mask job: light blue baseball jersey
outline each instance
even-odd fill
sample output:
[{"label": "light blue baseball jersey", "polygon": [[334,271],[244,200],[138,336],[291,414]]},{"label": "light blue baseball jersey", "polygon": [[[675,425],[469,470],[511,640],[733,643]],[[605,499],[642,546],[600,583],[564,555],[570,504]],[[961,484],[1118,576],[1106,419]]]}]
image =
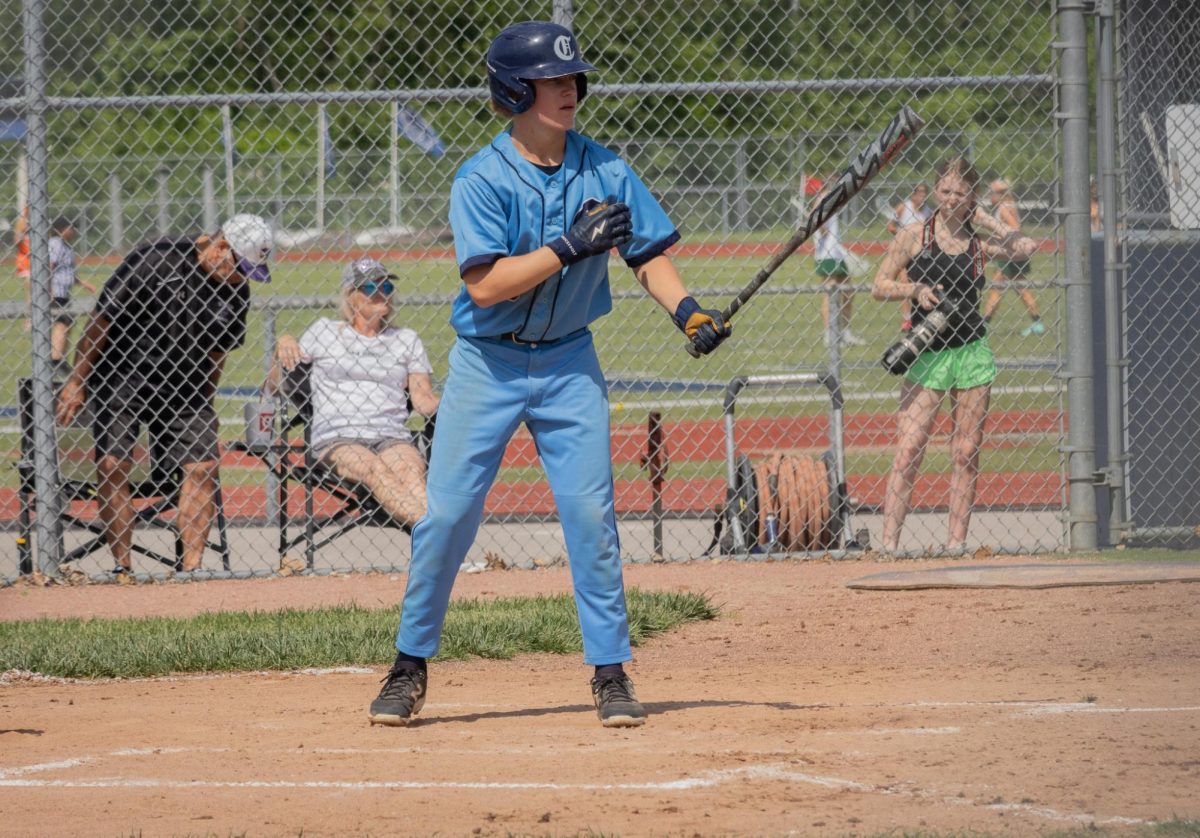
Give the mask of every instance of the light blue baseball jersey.
[{"label": "light blue baseball jersey", "polygon": [[[610,150],[572,130],[567,133],[563,165],[551,176],[524,159],[515,148],[507,129],[461,166],[451,188],[450,216],[460,274],[501,257],[531,253],[569,230],[581,209],[603,202],[624,202],[630,206],[633,236],[619,251],[628,266],[634,269],[659,255],[680,239],[677,231],[653,195],[623,160]],[[612,309],[606,253],[576,262],[515,299],[483,309],[474,303],[464,285],[454,303],[450,321],[457,334],[470,337],[494,337],[512,332],[529,341],[552,340],[576,332]]]}]

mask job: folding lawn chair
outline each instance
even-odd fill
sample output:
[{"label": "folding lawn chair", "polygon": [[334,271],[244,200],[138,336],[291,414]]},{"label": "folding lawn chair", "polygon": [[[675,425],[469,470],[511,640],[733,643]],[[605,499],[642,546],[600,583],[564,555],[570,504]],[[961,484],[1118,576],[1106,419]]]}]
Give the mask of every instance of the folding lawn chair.
[{"label": "folding lawn chair", "polygon": [[[276,477],[278,489],[276,523],[279,529],[279,559],[282,566],[291,551],[303,542],[306,569],[313,569],[316,552],[352,530],[366,525],[410,531],[410,527],[394,519],[363,484],[338,476],[331,466],[316,459],[311,438],[312,403],[311,392],[311,364],[302,364],[283,377],[275,402],[277,432],[272,443],[266,446],[238,443],[234,447],[263,458]],[[436,417],[427,418],[423,428],[414,433],[414,443],[428,465]],[[298,523],[289,512],[291,485],[300,485],[304,498],[304,513]],[[318,500],[323,508],[332,505],[337,508],[331,512],[317,512]],[[292,438],[297,429],[301,431],[299,440]],[[297,523],[302,530],[295,534]]]}]

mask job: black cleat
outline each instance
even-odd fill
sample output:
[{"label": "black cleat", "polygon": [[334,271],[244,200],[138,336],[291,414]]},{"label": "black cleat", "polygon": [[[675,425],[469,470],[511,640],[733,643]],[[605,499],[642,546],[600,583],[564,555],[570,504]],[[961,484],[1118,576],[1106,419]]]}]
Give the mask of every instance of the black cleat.
[{"label": "black cleat", "polygon": [[421,669],[392,667],[383,681],[383,686],[378,696],[370,705],[369,718],[372,725],[379,724],[391,726],[407,726],[415,715],[421,710],[425,702],[427,682],[427,673]]},{"label": "black cleat", "polygon": [[646,712],[636,697],[631,679],[625,674],[594,677],[591,682],[592,692],[598,716],[604,727],[634,727],[643,725],[646,720]]}]

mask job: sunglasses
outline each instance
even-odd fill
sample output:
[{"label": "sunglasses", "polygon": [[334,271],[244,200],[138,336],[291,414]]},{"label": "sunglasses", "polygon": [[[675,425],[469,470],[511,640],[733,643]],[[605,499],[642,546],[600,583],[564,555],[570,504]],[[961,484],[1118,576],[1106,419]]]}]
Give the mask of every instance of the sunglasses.
[{"label": "sunglasses", "polygon": [[388,296],[392,295],[395,289],[394,283],[390,280],[384,280],[381,282],[369,281],[357,286],[358,290],[369,296],[381,293]]}]

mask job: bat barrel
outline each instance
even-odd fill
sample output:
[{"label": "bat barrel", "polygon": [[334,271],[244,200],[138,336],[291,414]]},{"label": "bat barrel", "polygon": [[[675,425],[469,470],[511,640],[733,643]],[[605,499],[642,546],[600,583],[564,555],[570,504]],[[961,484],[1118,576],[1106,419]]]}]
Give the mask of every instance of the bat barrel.
[{"label": "bat barrel", "polygon": [[[851,164],[810,213],[801,229],[771,259],[766,266],[737,295],[720,314],[728,322],[758,290],[778,267],[809,239],[813,233],[842,208],[919,133],[926,123],[909,106],[904,105],[879,136],[853,159]],[[689,354],[698,359],[701,354],[690,340],[686,347]]]}]

